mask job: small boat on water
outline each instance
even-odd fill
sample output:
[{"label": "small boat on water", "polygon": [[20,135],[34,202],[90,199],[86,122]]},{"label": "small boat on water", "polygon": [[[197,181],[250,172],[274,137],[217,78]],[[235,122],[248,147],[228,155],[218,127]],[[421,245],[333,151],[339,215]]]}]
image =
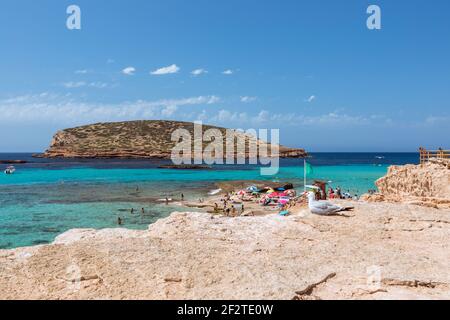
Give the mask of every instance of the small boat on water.
[{"label": "small boat on water", "polygon": [[8,174],[13,174],[16,170],[14,166],[9,166],[5,169],[4,173],[10,175]]}]

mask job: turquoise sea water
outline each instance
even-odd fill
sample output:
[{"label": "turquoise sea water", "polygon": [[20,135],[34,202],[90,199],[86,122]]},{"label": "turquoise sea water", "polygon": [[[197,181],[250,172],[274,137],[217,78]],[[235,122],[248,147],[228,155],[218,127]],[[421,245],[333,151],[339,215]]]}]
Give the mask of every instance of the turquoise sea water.
[{"label": "turquoise sea water", "polygon": [[[158,201],[167,197],[178,200],[183,192],[187,201],[206,197],[209,190],[217,188],[213,182],[243,180],[265,180],[269,182],[292,182],[300,190],[303,185],[303,169],[301,161],[284,161],[278,175],[269,177],[261,176],[259,168],[252,166],[218,166],[211,170],[180,170],[158,169],[156,163],[138,162],[115,162],[99,161],[78,163],[60,161],[54,162],[42,160],[18,167],[14,175],[0,175],[0,248],[11,248],[52,242],[57,235],[74,228],[111,228],[118,227],[116,218],[121,217],[124,221],[123,228],[144,229],[150,224],[172,212],[185,209]],[[315,179],[331,180],[334,187],[338,186],[355,194],[361,194],[375,188],[374,181],[385,174],[389,163],[412,162],[410,158],[388,160],[376,158],[371,154],[359,160],[351,159],[336,161],[336,157],[324,156],[311,160],[314,166],[314,173],[307,178],[310,183]],[[135,208],[135,214],[130,213],[131,208]],[[5,159],[5,155],[0,155],[0,159]],[[143,207],[145,214],[140,214]]]}]

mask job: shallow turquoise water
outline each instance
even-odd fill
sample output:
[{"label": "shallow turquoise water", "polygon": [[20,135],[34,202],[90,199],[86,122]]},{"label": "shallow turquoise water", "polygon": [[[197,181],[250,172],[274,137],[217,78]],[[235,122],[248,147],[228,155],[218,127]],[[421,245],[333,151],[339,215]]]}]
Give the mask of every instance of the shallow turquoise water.
[{"label": "shallow turquoise water", "polygon": [[[36,185],[43,184],[87,183],[108,183],[163,182],[179,182],[233,180],[268,180],[281,179],[285,180],[296,179],[303,179],[303,167],[282,167],[276,176],[261,176],[259,168],[251,168],[243,170],[174,170],[153,168],[149,169],[110,169],[76,168],[58,170],[30,169],[21,170],[12,175],[0,175],[0,186]],[[386,165],[354,165],[350,166],[327,166],[315,167],[314,172],[309,178],[330,180],[338,184],[341,183],[356,190],[361,189],[366,192],[367,187],[372,188],[374,180],[386,173]]]},{"label": "shallow turquoise water", "polygon": [[[271,177],[261,177],[259,168],[227,168],[203,171],[193,170],[167,170],[154,168],[138,169],[102,169],[87,167],[74,167],[58,169],[32,168],[19,169],[14,175],[0,175],[0,248],[10,248],[52,242],[57,235],[74,228],[111,228],[118,227],[116,218],[121,217],[124,221],[124,228],[145,229],[150,224],[174,211],[184,209],[179,207],[168,206],[156,200],[167,197],[178,199],[183,191],[187,200],[207,196],[207,191],[215,188],[213,181],[258,180],[292,182],[301,190],[303,183],[303,166],[288,166],[280,169],[279,175]],[[384,175],[387,169],[387,165],[359,165],[341,166],[319,166],[314,168],[314,173],[309,178],[309,182],[316,178],[331,181],[333,186],[339,186],[344,190],[359,194],[375,188],[374,181]],[[131,208],[136,209],[135,214],[130,213]],[[142,207],[145,214],[140,214]]]}]

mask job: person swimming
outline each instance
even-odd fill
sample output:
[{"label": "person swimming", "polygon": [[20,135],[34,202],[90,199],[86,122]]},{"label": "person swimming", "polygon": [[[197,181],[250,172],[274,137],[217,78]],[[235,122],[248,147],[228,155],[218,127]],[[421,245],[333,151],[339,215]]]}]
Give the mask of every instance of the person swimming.
[{"label": "person swimming", "polygon": [[117,225],[122,225],[123,223],[123,222],[122,218],[118,217],[117,223],[119,224]]}]

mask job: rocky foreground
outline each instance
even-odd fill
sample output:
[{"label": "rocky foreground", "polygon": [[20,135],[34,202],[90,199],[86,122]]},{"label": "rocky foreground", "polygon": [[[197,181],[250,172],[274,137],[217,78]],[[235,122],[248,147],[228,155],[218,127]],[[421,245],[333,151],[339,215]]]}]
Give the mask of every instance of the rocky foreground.
[{"label": "rocky foreground", "polygon": [[[12,250],[0,250],[0,299],[298,299],[450,299],[450,209],[443,205],[449,201],[450,194],[445,192],[449,175],[449,167],[440,165],[428,164],[420,166],[392,167],[387,176],[378,182],[381,193],[365,197],[364,201],[339,201],[344,206],[356,206],[354,211],[341,216],[323,216],[311,215],[306,207],[298,208],[285,218],[272,213],[261,216],[235,217],[214,216],[207,213],[174,213],[152,225],[145,232],[122,229],[100,230],[72,230],[58,237],[53,244]],[[409,186],[413,182],[421,188]]]},{"label": "rocky foreground", "polygon": [[313,299],[450,299],[450,211],[404,204],[356,202],[356,210],[348,217],[326,217],[310,215],[306,209],[286,218],[275,215],[236,218],[214,217],[205,213],[175,213],[149,227],[148,231],[112,230],[73,230],[59,236],[53,245],[0,251],[0,299]]}]

